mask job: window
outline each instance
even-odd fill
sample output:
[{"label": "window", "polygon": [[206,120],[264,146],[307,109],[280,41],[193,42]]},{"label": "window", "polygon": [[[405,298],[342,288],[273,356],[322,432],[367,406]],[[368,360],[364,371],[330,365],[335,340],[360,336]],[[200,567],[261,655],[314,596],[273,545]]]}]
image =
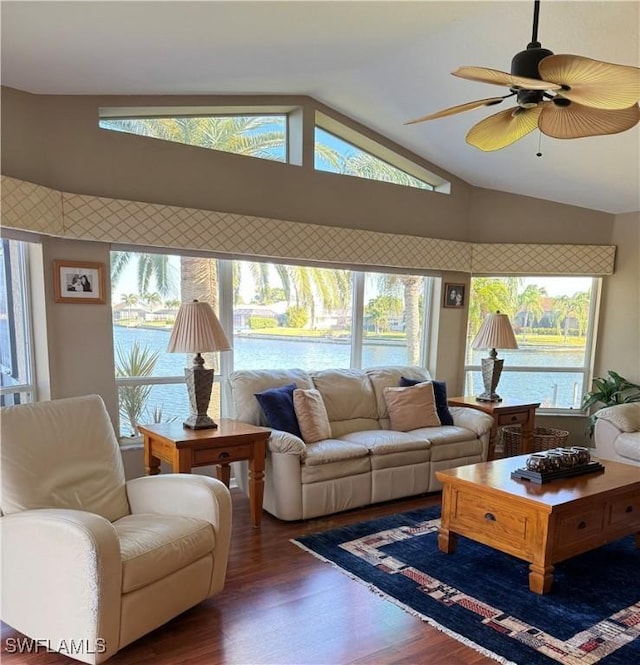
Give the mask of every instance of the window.
[{"label": "window", "polygon": [[481,358],[487,355],[487,350],[473,350],[471,345],[485,315],[498,310],[509,315],[519,348],[515,350],[498,350],[498,356],[505,360],[498,390],[500,395],[533,402],[541,402],[541,409],[561,411],[580,408],[582,396],[587,390],[591,371],[594,325],[599,287],[599,279],[584,277],[512,277],[506,278],[478,277],[471,280],[465,371],[466,394],[477,394],[483,391],[480,367]]},{"label": "window", "polygon": [[113,330],[122,437],[137,436],[136,424],[182,419],[189,413],[183,370],[193,359],[165,351],[180,302],[194,298],[211,302],[230,335],[233,353],[205,358],[206,366],[216,368],[210,415],[216,420],[225,409],[220,390],[222,380],[234,369],[300,368],[310,370],[338,367],[346,368],[384,364],[419,364],[425,356],[426,335],[432,279],[424,276],[357,272],[332,268],[127,252],[112,252]]},{"label": "window", "polygon": [[393,183],[399,185],[449,194],[451,183],[409,158],[322,112],[315,112],[315,136],[314,157],[316,169],[340,174]]},{"label": "window", "polygon": [[32,337],[28,274],[28,262],[27,243],[3,238],[0,247],[0,406],[4,406],[34,401]]},{"label": "window", "polygon": [[345,175],[362,177],[367,179],[383,181],[420,189],[433,190],[434,186],[419,179],[366,151],[316,126],[315,135],[315,166],[317,170],[328,171]]},{"label": "window", "polygon": [[[128,107],[99,109],[99,127],[105,130],[121,132],[274,161],[301,165],[307,153],[303,144],[303,109],[295,106],[279,105],[266,107],[257,106],[231,107]],[[425,190],[449,193],[450,183],[421,165],[416,161],[379,142],[324,113],[315,111],[314,166],[316,170],[380,181]]]},{"label": "window", "polygon": [[287,136],[287,115],[208,115],[199,117],[190,116],[176,117],[102,117],[98,125],[103,129],[131,133],[163,140],[282,162],[287,162],[286,140]]},{"label": "window", "polygon": [[238,261],[233,263],[234,281],[233,328],[234,367],[245,369],[295,368],[318,369],[333,367],[350,367],[351,358],[352,292],[352,273],[347,270]]},{"label": "window", "polygon": [[[167,353],[166,349],[181,300],[199,299],[209,301],[217,310],[217,263],[215,259],[116,251],[111,254],[112,308],[116,382],[119,396],[120,436],[129,437],[138,435],[137,424],[183,419],[189,412],[188,397],[184,382],[184,368],[192,365],[192,357],[181,354]],[[217,371],[209,413],[214,419],[220,417],[220,401],[219,376]],[[218,354],[204,354],[207,367],[219,368]]]},{"label": "window", "polygon": [[417,275],[411,275],[367,273],[365,281],[364,300],[362,365],[366,367],[385,364],[420,364],[423,358],[424,332],[426,321],[424,315],[424,306],[426,289],[432,281]]}]

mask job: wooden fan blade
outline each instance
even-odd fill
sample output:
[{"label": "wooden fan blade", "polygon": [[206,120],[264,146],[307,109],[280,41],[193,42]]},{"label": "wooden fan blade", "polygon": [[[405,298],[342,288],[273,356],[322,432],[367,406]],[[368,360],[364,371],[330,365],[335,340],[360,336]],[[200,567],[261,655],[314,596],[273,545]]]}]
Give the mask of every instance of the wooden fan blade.
[{"label": "wooden fan blade", "polygon": [[466,79],[487,83],[506,86],[515,90],[521,89],[532,90],[559,90],[562,86],[552,82],[522,77],[514,76],[508,73],[497,70],[482,67],[468,66],[464,66],[451,73],[455,76]]},{"label": "wooden fan blade", "polygon": [[541,76],[564,86],[568,86],[569,90],[563,90],[558,94],[582,105],[604,109],[626,109],[640,101],[640,69],[635,67],[608,63],[576,55],[561,54],[546,57],[539,64],[539,71]]},{"label": "wooden fan blade", "polygon": [[448,116],[463,112],[468,110],[472,110],[484,106],[490,106],[495,105],[503,101],[504,97],[493,97],[485,99],[478,100],[459,105],[442,110],[404,123],[406,125],[418,123],[434,119]]},{"label": "wooden fan blade", "polygon": [[640,122],[640,107],[636,104],[626,109],[602,109],[586,106],[573,102],[565,106],[550,102],[545,104],[539,119],[539,128],[545,134],[552,137],[562,139],[569,139],[618,133],[628,130]]},{"label": "wooden fan blade", "polygon": [[516,107],[494,114],[474,125],[467,134],[466,142],[484,151],[491,151],[498,150],[512,144],[537,128],[538,124],[538,119],[542,110],[542,104],[529,109],[524,109]]}]

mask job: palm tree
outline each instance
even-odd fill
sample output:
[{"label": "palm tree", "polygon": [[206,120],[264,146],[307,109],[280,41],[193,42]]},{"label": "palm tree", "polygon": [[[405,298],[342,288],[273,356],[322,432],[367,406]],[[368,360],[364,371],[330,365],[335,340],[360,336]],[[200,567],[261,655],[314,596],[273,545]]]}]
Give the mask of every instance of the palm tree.
[{"label": "palm tree", "polygon": [[[524,312],[525,316],[523,328],[523,332],[528,327],[533,327],[533,324],[543,316],[544,312],[542,305],[542,299],[547,295],[546,288],[530,284],[525,289],[519,299],[520,310]],[[526,335],[523,335],[523,340],[526,341]]]},{"label": "palm tree", "polygon": [[162,303],[162,298],[158,292],[154,292],[150,293],[142,293],[141,300],[150,307],[152,312],[154,308],[158,308]]},{"label": "palm tree", "polygon": [[129,326],[131,325],[132,313],[132,307],[138,303],[138,295],[132,293],[130,294],[122,294],[121,298],[121,302],[127,306],[128,310],[128,314]]},{"label": "palm tree", "polygon": [[162,254],[140,253],[117,251],[112,253],[111,266],[111,277],[112,289],[115,289],[125,270],[132,260],[136,260],[137,285],[140,293],[147,293],[153,283],[160,294],[166,296],[175,290],[175,282],[169,262],[169,256]]}]

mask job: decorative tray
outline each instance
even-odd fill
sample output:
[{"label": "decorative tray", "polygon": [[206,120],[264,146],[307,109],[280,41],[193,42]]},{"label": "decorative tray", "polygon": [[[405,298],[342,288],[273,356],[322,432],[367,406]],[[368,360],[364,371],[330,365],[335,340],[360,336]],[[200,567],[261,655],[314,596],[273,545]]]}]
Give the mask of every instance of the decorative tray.
[{"label": "decorative tray", "polygon": [[533,471],[523,468],[517,469],[511,473],[511,478],[516,479],[528,480],[537,484],[543,484],[558,479],[582,475],[595,472],[604,471],[605,467],[597,461],[593,460],[586,464],[564,469],[543,472]]}]

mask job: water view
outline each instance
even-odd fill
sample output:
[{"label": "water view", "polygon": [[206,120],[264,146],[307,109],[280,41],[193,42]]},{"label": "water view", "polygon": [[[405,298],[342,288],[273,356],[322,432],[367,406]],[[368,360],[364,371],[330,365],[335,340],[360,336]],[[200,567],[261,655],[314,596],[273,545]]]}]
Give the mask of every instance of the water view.
[{"label": "water view", "polygon": [[[233,343],[234,367],[245,369],[300,368],[310,370],[329,368],[348,368],[350,364],[350,345],[333,340],[270,338],[250,334],[245,336],[234,336]],[[497,391],[502,395],[539,402],[548,407],[579,408],[582,374],[554,372],[529,374],[510,372],[505,368]],[[137,340],[141,346],[160,353],[153,376],[182,376],[184,368],[190,361],[184,354],[165,353],[171,330],[136,327],[132,328],[114,325],[114,344],[128,351]],[[575,349],[554,349],[525,346],[517,350],[500,352],[499,357],[505,357],[505,367],[527,366],[577,367],[582,363],[583,351]],[[154,385],[149,398],[149,407],[162,406],[162,420],[184,417],[188,412],[187,394],[183,384]],[[362,367],[407,364],[405,344],[388,342],[364,342]],[[467,392],[475,394],[483,391],[480,372],[473,372],[471,377],[472,387]],[[478,364],[486,352],[474,351],[473,362]]]}]

